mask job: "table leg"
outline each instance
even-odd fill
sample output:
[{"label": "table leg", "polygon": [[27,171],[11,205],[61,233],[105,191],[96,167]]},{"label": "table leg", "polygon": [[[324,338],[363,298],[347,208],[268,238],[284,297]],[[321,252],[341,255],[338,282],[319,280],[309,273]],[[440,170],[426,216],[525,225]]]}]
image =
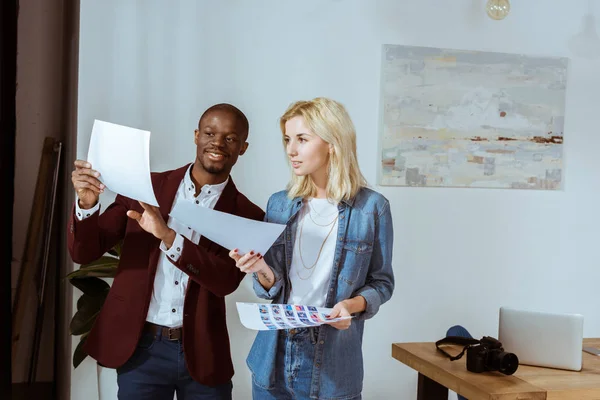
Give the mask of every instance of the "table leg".
[{"label": "table leg", "polygon": [[419,373],[418,377],[417,400],[448,400],[448,389],[435,381]]}]

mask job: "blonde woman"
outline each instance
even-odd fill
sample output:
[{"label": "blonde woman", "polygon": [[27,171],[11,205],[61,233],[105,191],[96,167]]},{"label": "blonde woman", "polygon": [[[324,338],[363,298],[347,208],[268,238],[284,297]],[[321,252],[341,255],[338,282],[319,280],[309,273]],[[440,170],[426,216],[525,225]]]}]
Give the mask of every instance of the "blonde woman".
[{"label": "blonde woman", "polygon": [[255,291],[259,297],[271,300],[275,303],[296,304],[334,308],[331,317],[351,315],[355,317],[318,327],[281,330],[259,331],[246,362],[253,374],[253,399],[361,399],[363,377],[362,340],[365,319],[371,318],[378,312],[380,305],[389,300],[395,287],[392,266],[393,229],[389,203],[382,195],[368,188],[357,163],[355,127],[343,105],[331,99],[317,98],[310,101],[300,101],[291,105],[279,120],[284,144],[293,172],[288,189],[270,196],[265,221],[287,224],[285,231],[264,256],[253,252],[243,255],[234,250],[230,254],[242,272],[253,274]]}]

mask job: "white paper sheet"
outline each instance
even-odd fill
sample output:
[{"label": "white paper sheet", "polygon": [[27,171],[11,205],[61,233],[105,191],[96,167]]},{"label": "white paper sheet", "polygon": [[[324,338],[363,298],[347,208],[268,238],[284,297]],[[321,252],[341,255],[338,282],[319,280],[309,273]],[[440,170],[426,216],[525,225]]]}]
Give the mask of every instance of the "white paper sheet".
[{"label": "white paper sheet", "polygon": [[272,330],[313,327],[321,325],[327,322],[335,322],[353,317],[327,318],[332,308],[326,308],[303,305],[277,304],[265,304],[236,302],[241,323],[248,329],[257,330]]},{"label": "white paper sheet", "polygon": [[244,254],[252,250],[264,255],[274,242],[283,232],[285,225],[252,220],[200,206],[191,201],[178,201],[171,211],[170,216],[185,224],[207,238],[229,250],[237,248],[240,254]]},{"label": "white paper sheet", "polygon": [[151,181],[149,155],[150,132],[98,120],[94,120],[87,160],[91,165],[93,169],[100,173],[99,180],[110,190],[118,194],[156,206],[159,206],[153,190]]}]

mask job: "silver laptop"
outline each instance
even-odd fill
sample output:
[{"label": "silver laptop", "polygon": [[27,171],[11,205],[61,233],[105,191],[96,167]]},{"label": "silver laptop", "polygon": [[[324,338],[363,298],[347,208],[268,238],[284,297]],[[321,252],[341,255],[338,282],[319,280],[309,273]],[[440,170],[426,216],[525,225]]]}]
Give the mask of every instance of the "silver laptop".
[{"label": "silver laptop", "polygon": [[583,326],[583,316],[578,314],[559,314],[520,310],[501,306],[499,314],[499,328],[498,339],[503,345],[504,351],[516,354],[519,360],[519,364],[577,371],[582,370]]}]

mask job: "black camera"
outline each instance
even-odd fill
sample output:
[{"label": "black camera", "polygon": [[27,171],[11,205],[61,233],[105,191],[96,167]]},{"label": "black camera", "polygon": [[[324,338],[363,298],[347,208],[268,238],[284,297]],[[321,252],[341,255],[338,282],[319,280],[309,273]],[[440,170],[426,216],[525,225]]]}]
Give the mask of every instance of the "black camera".
[{"label": "black camera", "polygon": [[[480,340],[469,338],[454,336],[449,336],[436,342],[436,349],[454,361],[460,359],[466,351],[467,355],[466,366],[468,371],[478,373],[489,371],[498,371],[507,375],[512,375],[517,369],[519,364],[518,357],[512,353],[505,352],[500,341],[494,338],[485,336]],[[464,346],[463,350],[457,355],[453,356],[440,347],[446,344],[456,344]]]},{"label": "black camera", "polygon": [[517,356],[512,353],[505,352],[500,341],[494,338],[485,336],[479,342],[480,344],[467,348],[467,355],[466,366],[468,371],[479,373],[487,371],[498,371],[507,375],[512,375],[517,370],[519,362]]}]

